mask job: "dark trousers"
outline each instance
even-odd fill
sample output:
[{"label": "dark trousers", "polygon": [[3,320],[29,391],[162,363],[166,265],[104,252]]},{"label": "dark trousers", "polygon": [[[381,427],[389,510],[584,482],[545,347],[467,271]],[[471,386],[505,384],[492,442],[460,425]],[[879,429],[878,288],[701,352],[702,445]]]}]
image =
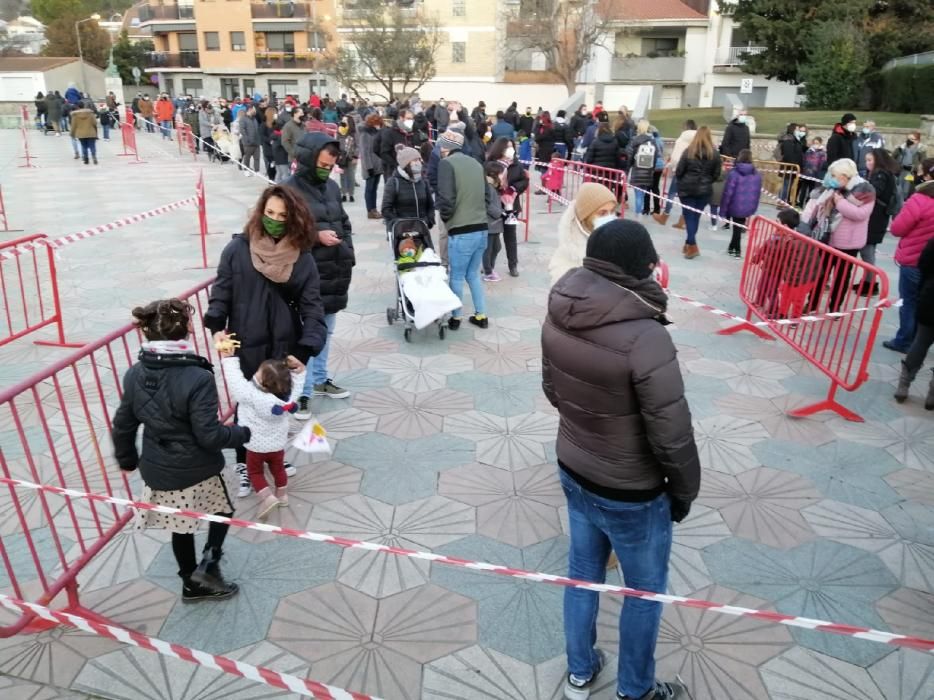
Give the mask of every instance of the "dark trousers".
[{"label": "dark trousers", "polygon": [[491,233],[488,235],[487,246],[483,255],[483,266],[484,274],[489,274],[493,272],[495,266],[496,258],[502,248],[501,235],[497,233]]},{"label": "dark trousers", "polygon": [[732,227],[732,235],[729,250],[734,250],[740,253],[741,247],[741,237],[743,229],[742,226],[746,224],[747,218],[745,217],[731,217]]},{"label": "dark trousers", "polygon": [[246,457],[247,473],[254,491],[258,493],[263,489],[269,487],[265,477],[264,468],[268,463],[276,488],[281,488],[287,485],[288,480],[284,465],[284,450],[267,453],[260,453],[247,450]]},{"label": "dark trousers", "polygon": [[503,239],[509,270],[517,269],[518,265],[517,246],[517,236],[518,224],[504,224]]},{"label": "dark trousers", "polygon": [[905,366],[909,371],[916,372],[921,368],[926,358],[928,352],[934,341],[934,326],[918,323],[916,326],[915,336],[904,360]]},{"label": "dark trousers", "polygon": [[96,138],[82,138],[79,139],[81,147],[83,162],[88,162],[90,156],[96,159]]},{"label": "dark trousers", "polygon": [[660,182],[663,171],[657,170],[653,172],[653,178],[651,188],[651,197],[644,197],[643,214],[647,214],[652,213],[659,214],[661,210],[661,201],[659,197],[660,193]]},{"label": "dark trousers", "polygon": [[365,205],[368,211],[378,210],[376,201],[380,175],[379,171],[372,171],[369,176],[365,181],[365,191],[364,193]]}]

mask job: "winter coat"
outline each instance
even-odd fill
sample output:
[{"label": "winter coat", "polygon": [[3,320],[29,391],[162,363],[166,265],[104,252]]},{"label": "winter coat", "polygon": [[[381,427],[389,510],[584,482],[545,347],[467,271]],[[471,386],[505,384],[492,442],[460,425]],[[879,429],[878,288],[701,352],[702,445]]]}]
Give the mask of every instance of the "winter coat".
[{"label": "winter coat", "polygon": [[525,193],[529,186],[529,178],[527,172],[523,166],[518,160],[514,159],[512,162],[507,164],[507,186],[512,188],[516,192],[516,197],[513,206],[513,212],[518,215],[522,211],[521,202],[523,193]]},{"label": "winter coat", "polygon": [[278,139],[274,128],[267,126],[264,120],[259,126],[259,135],[264,159],[268,165],[275,162],[275,145]]},{"label": "winter coat", "polygon": [[[830,235],[829,245],[840,250],[860,250],[866,245],[868,237],[868,223],[873,210],[876,196],[874,186],[861,178],[852,178],[848,184],[848,189],[840,192],[846,196],[833,205],[831,215],[836,223]],[[820,185],[811,194],[811,199],[801,217],[803,221],[811,222],[823,218],[824,214],[816,209],[825,205],[817,203],[826,190]],[[839,215],[839,221],[835,220]]]},{"label": "winter coat", "polygon": [[866,157],[873,149],[885,147],[884,137],[877,132],[872,132],[868,135],[859,135],[856,140],[856,156],[855,158],[860,174],[865,176],[866,170]]},{"label": "winter coat", "polygon": [[[631,140],[627,149],[628,162],[630,167],[629,180],[633,186],[648,190],[652,187],[654,174],[654,165],[657,154],[657,147],[651,134],[646,133],[637,135]],[[653,156],[653,165],[649,168],[641,168],[636,166],[636,155],[641,145],[646,143],[652,144],[656,152]]]},{"label": "winter coat", "polygon": [[154,113],[154,106],[152,101],[148,99],[141,99],[139,103],[139,113],[143,118],[151,121],[153,117]]},{"label": "winter coat", "polygon": [[720,217],[746,218],[755,214],[758,208],[763,178],[752,163],[737,163],[727,176],[722,197],[721,196],[719,213]]},{"label": "winter coat", "polygon": [[255,118],[249,116],[246,112],[246,110],[242,110],[237,122],[239,126],[241,144],[248,147],[253,146],[260,146],[261,142],[259,132],[259,126]]},{"label": "winter coat", "polygon": [[166,99],[160,99],[155,102],[154,109],[155,117],[158,122],[171,121],[174,119],[175,108],[171,101]]},{"label": "winter coat", "polygon": [[[248,436],[248,430],[238,425],[223,425],[219,420],[218,392],[211,364],[205,359],[196,355],[159,354],[141,350],[138,362],[125,373],[120,404],[113,418],[111,434],[116,462],[123,469],[139,468],[144,483],[154,490],[178,490],[187,488],[219,474],[226,465],[222,450],[242,447]],[[137,451],[137,431],[143,424],[142,453]]]},{"label": "winter coat", "polygon": [[381,210],[386,226],[391,227],[394,221],[398,219],[416,218],[423,220],[431,229],[435,224],[435,212],[434,201],[429,186],[423,178],[416,182],[403,177],[397,170],[384,186]]},{"label": "winter coat", "polygon": [[358,151],[365,180],[374,174],[382,171],[382,164],[374,147],[379,134],[379,129],[369,126],[364,126],[358,130]]},{"label": "winter coat", "polygon": [[619,146],[614,134],[610,133],[605,133],[598,136],[590,145],[585,153],[583,160],[586,163],[597,166],[615,169],[619,167],[620,151]]},{"label": "winter coat", "polygon": [[822,148],[812,148],[807,149],[803,157],[803,163],[802,174],[818,179],[822,179],[826,173],[828,164],[827,155],[826,151]]},{"label": "winter coat", "polygon": [[460,151],[454,151],[438,163],[436,199],[437,209],[446,226],[449,236],[485,230],[487,226],[486,217],[488,194],[483,169],[476,161]]},{"label": "winter coat", "polygon": [[582,486],[624,492],[663,491],[687,506],[696,498],[700,484],[700,463],[674,342],[661,321],[667,297],[654,279],[637,280],[610,263],[587,257],[581,267],[563,276],[550,291],[547,316],[542,331],[542,387],[548,401],[557,408],[560,418],[556,449],[558,460]]},{"label": "winter coat", "polygon": [[924,145],[918,143],[912,144],[906,142],[896,147],[892,154],[893,158],[903,171],[907,171],[916,172],[921,163],[926,157],[926,149]]},{"label": "winter coat", "polygon": [[570,121],[570,126],[575,138],[583,136],[589,126],[591,125],[592,121],[590,117],[585,114],[581,114],[580,112],[575,112]]},{"label": "winter coat", "polygon": [[287,162],[290,162],[296,158],[296,147],[298,142],[306,133],[305,128],[290,117],[283,126],[281,130],[281,144],[287,155]]},{"label": "winter coat", "polygon": [[336,246],[317,245],[311,251],[317,264],[320,281],[320,290],[325,312],[330,315],[347,307],[348,292],[355,263],[351,222],[342,205],[340,186],[331,177],[322,183],[314,179],[317,159],[321,148],[330,143],[337,144],[337,140],[322,133],[307,133],[299,140],[296,148],[297,172],[282,184],[291,187],[303,197],[315,219],[318,230],[333,230],[342,241]]},{"label": "winter coat", "polygon": [[581,265],[586,254],[586,249],[590,232],[585,230],[577,218],[574,206],[568,206],[564,210],[558,224],[558,242],[555,250],[549,262],[549,272],[552,285],[556,283],[563,275],[571,269]]},{"label": "winter coat", "polygon": [[897,265],[917,268],[921,253],[929,241],[934,238],[934,181],[926,181],[919,184],[914,193],[906,201],[901,211],[891,222],[890,232],[899,239],[894,257]]},{"label": "winter coat", "polygon": [[838,123],[833,127],[831,134],[826,143],[827,159],[828,165],[842,158],[854,159],[854,153],[853,144],[857,135],[846,130],[842,124]]},{"label": "winter coat", "polygon": [[792,134],[786,134],[782,135],[778,142],[781,154],[780,162],[784,163],[797,165],[802,168],[804,161],[804,149],[800,141]]},{"label": "winter coat", "polygon": [[678,193],[680,197],[708,197],[712,195],[712,183],[719,178],[722,166],[720,156],[714,152],[713,158],[690,158],[686,151],[679,160],[676,170],[676,176],[678,180]]},{"label": "winter coat", "polygon": [[67,89],[64,97],[65,101],[73,105],[77,105],[81,100],[81,93],[76,87],[72,86]]},{"label": "winter coat", "polygon": [[252,262],[248,237],[243,234],[236,234],[222,252],[204,321],[204,326],[213,332],[228,329],[242,343],[237,352],[245,376],[251,377],[265,359],[283,359],[291,353],[305,363],[310,356],[316,356],[326,342],[327,332],[319,286],[319,273],[310,252],[301,252],[287,283],[275,284],[257,271]]},{"label": "winter coat", "polygon": [[52,93],[46,96],[47,121],[55,123],[61,120],[63,115],[63,100]]},{"label": "winter coat", "polygon": [[291,414],[289,410],[298,400],[305,382],[306,372],[291,372],[292,388],[289,396],[284,399],[260,388],[251,376],[246,378],[240,366],[240,359],[235,357],[222,358],[222,370],[232,397],[237,403],[237,424],[249,428],[251,433],[250,440],[243,446],[248,450],[259,453],[269,453],[284,450],[288,444],[288,436]]},{"label": "winter coat", "polygon": [[493,235],[502,234],[504,230],[503,209],[500,191],[492,185],[486,182],[486,206],[487,226],[488,234]]},{"label": "winter coat", "polygon": [[385,126],[380,131],[376,147],[378,150],[378,154],[383,167],[383,173],[385,178],[390,178],[398,165],[396,153],[396,146],[400,144],[404,146],[410,145],[411,139],[411,133],[398,128]]},{"label": "winter coat", "polygon": [[101,109],[98,113],[98,118],[101,126],[111,127],[115,125],[116,119],[113,112],[107,108]]},{"label": "winter coat", "polygon": [[926,244],[920,256],[917,267],[921,273],[921,282],[916,307],[916,317],[917,323],[929,326],[934,326],[934,239],[930,239]]},{"label": "winter coat", "polygon": [[337,135],[340,148],[340,153],[337,163],[341,168],[352,166],[359,156],[358,150],[358,146],[355,134]]},{"label": "winter coat", "polygon": [[70,120],[71,124],[70,129],[71,135],[75,138],[80,139],[89,138],[94,139],[98,138],[96,113],[90,109],[82,108],[73,111],[70,116]]},{"label": "winter coat", "polygon": [[523,114],[518,117],[517,122],[517,131],[524,131],[526,134],[531,135],[534,127],[535,120],[531,114]]},{"label": "winter coat", "polygon": [[683,154],[694,138],[696,134],[696,130],[686,130],[681,132],[681,133],[674,143],[669,162],[671,164],[676,168]]},{"label": "winter coat", "polygon": [[537,148],[535,156],[537,161],[546,163],[550,160],[551,156],[554,151],[555,137],[555,132],[553,127],[540,125],[536,130],[535,137]]},{"label": "winter coat", "polygon": [[494,124],[491,130],[491,135],[493,140],[503,137],[514,140],[516,136],[516,132],[513,125],[503,119]]},{"label": "winter coat", "polygon": [[875,201],[873,211],[869,221],[867,243],[877,245],[882,242],[888,227],[890,218],[887,212],[889,204],[898,186],[895,175],[887,171],[878,168],[870,174],[868,179],[875,191]]},{"label": "winter coat", "polygon": [[574,147],[574,134],[568,123],[561,118],[556,118],[554,124],[554,134],[555,144],[563,144],[567,147],[566,155],[569,160]]},{"label": "winter coat", "polygon": [[748,125],[740,122],[735,117],[727,126],[723,135],[719,150],[722,155],[734,158],[736,158],[741,150],[749,149],[751,142],[750,131]]},{"label": "winter coat", "polygon": [[592,122],[587,128],[581,140],[581,145],[584,149],[589,148],[590,144],[595,140],[599,126],[599,122]]}]

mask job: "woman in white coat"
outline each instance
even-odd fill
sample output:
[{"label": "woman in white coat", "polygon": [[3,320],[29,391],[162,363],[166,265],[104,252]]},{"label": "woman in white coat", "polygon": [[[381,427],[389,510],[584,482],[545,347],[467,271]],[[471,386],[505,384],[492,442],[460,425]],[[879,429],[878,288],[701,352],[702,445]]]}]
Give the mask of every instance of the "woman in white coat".
[{"label": "woman in white coat", "polygon": [[585,256],[588,238],[592,232],[602,224],[616,219],[616,210],[618,203],[613,192],[601,184],[595,183],[582,184],[574,201],[565,211],[559,223],[559,234],[558,245],[549,263],[549,269],[552,285],[569,270],[581,266]]}]

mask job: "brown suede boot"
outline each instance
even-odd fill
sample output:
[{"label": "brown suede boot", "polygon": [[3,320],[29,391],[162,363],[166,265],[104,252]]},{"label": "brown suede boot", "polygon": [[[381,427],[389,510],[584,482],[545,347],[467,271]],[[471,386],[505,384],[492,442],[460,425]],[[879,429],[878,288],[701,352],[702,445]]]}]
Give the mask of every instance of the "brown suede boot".
[{"label": "brown suede boot", "polygon": [[678,220],[676,224],[673,225],[673,228],[678,229],[684,229],[685,227],[685,223],[684,218],[682,215]]},{"label": "brown suede boot", "polygon": [[668,214],[661,213],[657,214],[653,214],[652,217],[655,221],[661,225],[666,225],[669,218]]},{"label": "brown suede boot", "polygon": [[687,259],[692,259],[698,257],[700,254],[698,246],[696,245],[688,245],[687,250],[683,256]]}]

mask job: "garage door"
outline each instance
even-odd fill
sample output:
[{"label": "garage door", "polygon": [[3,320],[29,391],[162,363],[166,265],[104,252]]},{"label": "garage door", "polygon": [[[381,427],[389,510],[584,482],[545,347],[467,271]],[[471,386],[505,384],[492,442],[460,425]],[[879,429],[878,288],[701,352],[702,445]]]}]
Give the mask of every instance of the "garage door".
[{"label": "garage door", "polygon": [[683,87],[679,86],[663,86],[660,99],[660,109],[680,109],[682,106],[683,92]]},{"label": "garage door", "polygon": [[646,107],[651,106],[651,96],[652,86],[632,85],[608,85],[604,87],[602,102],[611,112],[615,112],[619,107],[625,105],[632,111],[637,105],[641,90],[648,89],[648,100]]},{"label": "garage door", "polygon": [[0,77],[0,100],[7,101],[33,101],[35,94],[32,76],[17,76],[5,75]]},{"label": "garage door", "polygon": [[746,107],[765,107],[766,99],[768,87],[754,87],[752,94],[740,94],[740,87],[738,85],[734,87],[714,87],[713,100],[712,106],[718,108],[723,107],[728,105],[727,94],[736,94]]}]

